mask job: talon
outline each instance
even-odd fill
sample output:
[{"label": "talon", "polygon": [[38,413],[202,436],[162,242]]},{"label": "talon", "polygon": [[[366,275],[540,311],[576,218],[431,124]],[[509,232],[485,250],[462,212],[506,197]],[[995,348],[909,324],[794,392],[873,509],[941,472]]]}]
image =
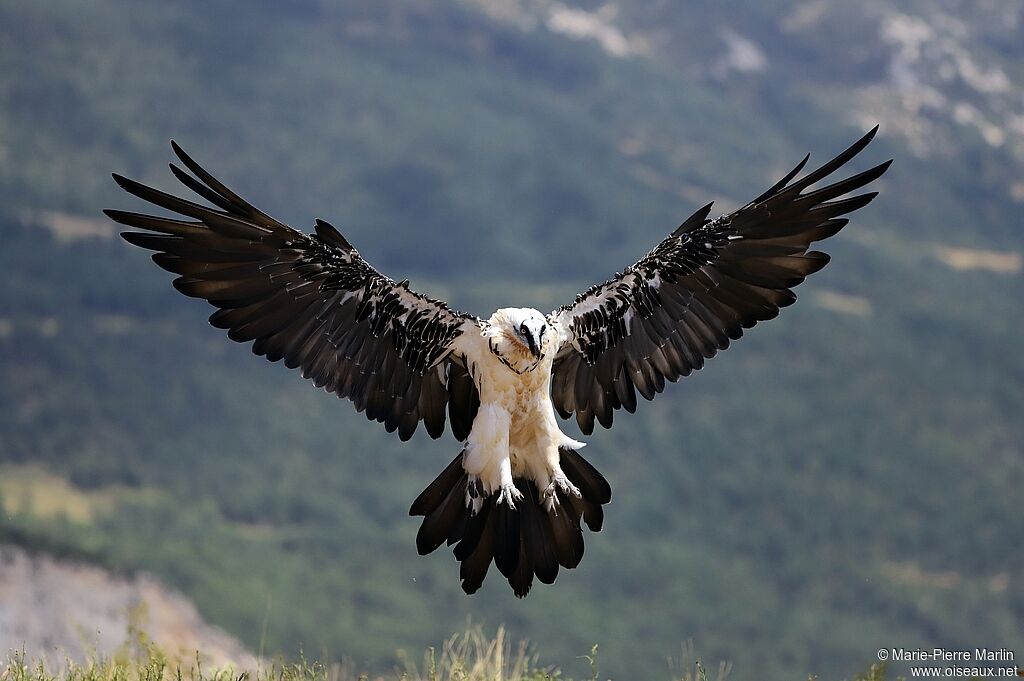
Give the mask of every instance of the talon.
[{"label": "talon", "polygon": [[582,495],[580,490],[560,471],[554,475],[550,486],[557,486],[557,489],[567,495],[571,495],[581,499]]},{"label": "talon", "polygon": [[557,484],[553,481],[541,491],[541,502],[547,511],[551,512],[555,512],[558,505],[557,493],[558,489]]},{"label": "talon", "polygon": [[510,510],[516,510],[515,501],[520,500],[523,496],[521,492],[514,486],[510,485],[506,485],[501,487],[497,501],[499,504],[503,502],[508,504]]},{"label": "talon", "polygon": [[581,492],[560,470],[552,476],[551,481],[541,492],[541,501],[548,511],[555,512],[559,502],[557,494],[560,490],[563,494],[581,497]]}]

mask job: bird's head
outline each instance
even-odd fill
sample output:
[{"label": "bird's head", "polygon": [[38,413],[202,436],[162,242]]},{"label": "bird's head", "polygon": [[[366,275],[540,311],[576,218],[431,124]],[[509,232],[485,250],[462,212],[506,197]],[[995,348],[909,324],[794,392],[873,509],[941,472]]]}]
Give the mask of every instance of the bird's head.
[{"label": "bird's head", "polygon": [[555,335],[544,315],[539,311],[529,308],[504,308],[496,311],[490,318],[486,335],[494,352],[506,360],[516,371],[530,368],[552,353]]}]

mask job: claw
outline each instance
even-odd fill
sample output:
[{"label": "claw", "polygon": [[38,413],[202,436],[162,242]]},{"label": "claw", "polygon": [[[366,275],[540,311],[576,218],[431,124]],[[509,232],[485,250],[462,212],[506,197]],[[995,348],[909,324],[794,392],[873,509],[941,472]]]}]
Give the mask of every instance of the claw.
[{"label": "claw", "polygon": [[558,489],[567,495],[571,495],[579,498],[583,497],[580,491],[560,470],[552,477],[552,485],[556,485]]},{"label": "claw", "polygon": [[557,492],[560,491],[564,494],[581,497],[581,492],[560,470],[552,476],[551,481],[541,492],[542,501],[547,510],[554,512],[558,503]]},{"label": "claw", "polygon": [[515,502],[521,499],[523,495],[515,486],[509,485],[505,485],[501,487],[497,501],[498,505],[503,502],[508,504],[510,510],[516,510]]}]

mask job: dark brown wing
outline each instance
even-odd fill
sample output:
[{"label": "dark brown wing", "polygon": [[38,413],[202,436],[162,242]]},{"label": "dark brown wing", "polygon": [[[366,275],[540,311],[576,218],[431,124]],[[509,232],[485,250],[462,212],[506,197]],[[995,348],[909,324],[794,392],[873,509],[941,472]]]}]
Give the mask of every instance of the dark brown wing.
[{"label": "dark brown wing", "polygon": [[868,204],[876,192],[842,198],[881,176],[892,161],[813,191],[804,191],[846,164],[872,140],[877,126],[836,158],[797,181],[789,184],[805,165],[808,157],[768,191],[737,211],[709,221],[710,204],[695,213],[645,257],[609,281],[591,288],[569,305],[553,312],[550,317],[560,326],[565,339],[553,366],[552,401],[564,419],[574,413],[585,434],[592,433],[595,419],[605,427],[611,427],[614,409],[636,410],[636,393],[649,400],[664,389],[666,382],[688,375],[758,322],[772,318],[797,299],[791,289],[829,262],[827,254],[807,250],[811,243],[834,235],[849,222],[842,216]]},{"label": "dark brown wing", "polygon": [[411,291],[406,280],[398,284],[371,267],[333,226],[318,219],[314,235],[303,234],[257,210],[210,175],[172,142],[175,153],[192,175],[171,163],[171,170],[181,182],[217,208],[204,206],[151,188],[115,174],[113,179],[129,193],[189,219],[168,218],[114,210],[104,212],[116,222],[146,231],[121,233],[127,242],[155,251],[154,262],[179,276],[173,286],[186,295],[205,299],[218,308],[209,321],[237,342],[253,342],[253,353],[298,369],[317,386],[352,400],[356,408],[405,440],[411,437],[421,419],[432,438],[443,434],[446,408],[450,411],[454,436],[466,438],[478,405],[478,395],[455,345],[462,332],[477,328],[475,318],[449,309],[446,304]]}]

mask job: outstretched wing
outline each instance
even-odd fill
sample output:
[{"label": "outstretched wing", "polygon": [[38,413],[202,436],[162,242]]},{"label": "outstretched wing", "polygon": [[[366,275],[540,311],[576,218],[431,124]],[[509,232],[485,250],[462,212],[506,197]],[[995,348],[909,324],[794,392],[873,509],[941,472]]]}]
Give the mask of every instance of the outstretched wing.
[{"label": "outstretched wing", "polygon": [[846,164],[871,141],[878,126],[823,167],[790,184],[810,157],[805,157],[788,175],[755,200],[731,214],[708,221],[711,203],[698,211],[646,256],[612,279],[579,295],[574,303],[550,314],[565,338],[554,363],[551,389],[554,406],[564,419],[574,413],[584,434],[592,433],[595,419],[607,428],[612,424],[613,410],[623,408],[632,413],[637,405],[636,392],[650,401],[666,384],[689,374],[760,321],[770,319],[797,299],[790,289],[829,263],[827,254],[807,250],[811,243],[834,235],[849,222],[841,216],[869,204],[876,192],[841,198],[881,176],[892,161],[813,191],[803,191]]},{"label": "outstretched wing", "polygon": [[318,219],[314,236],[300,233],[251,206],[209,174],[172,142],[175,153],[192,175],[171,163],[176,179],[217,208],[204,206],[151,188],[115,174],[114,179],[127,192],[191,220],[112,210],[104,212],[116,222],[146,231],[121,233],[127,242],[155,251],[153,260],[164,269],[179,275],[173,286],[186,295],[205,299],[218,308],[209,321],[237,342],[253,341],[252,352],[300,371],[317,386],[352,400],[355,407],[407,441],[422,420],[432,438],[442,436],[447,405],[454,435],[461,440],[467,436],[478,405],[476,390],[457,347],[461,334],[478,328],[476,318],[450,310],[446,304],[411,291],[406,280],[398,284],[371,267],[334,227]]}]

